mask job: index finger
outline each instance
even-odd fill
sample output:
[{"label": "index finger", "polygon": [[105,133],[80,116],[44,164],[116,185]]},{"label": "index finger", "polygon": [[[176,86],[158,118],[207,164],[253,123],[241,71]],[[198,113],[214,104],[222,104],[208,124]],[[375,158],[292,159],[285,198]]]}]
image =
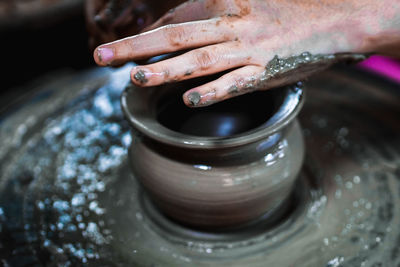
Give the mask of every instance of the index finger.
[{"label": "index finger", "polygon": [[232,39],[232,31],[231,33],[220,18],[219,18],[169,25],[147,32],[106,44],[97,47],[94,52],[94,58],[97,64],[101,66],[112,65],[118,65],[126,62],[132,60],[142,59],[162,54],[169,53],[185,49],[189,49],[222,42]]}]

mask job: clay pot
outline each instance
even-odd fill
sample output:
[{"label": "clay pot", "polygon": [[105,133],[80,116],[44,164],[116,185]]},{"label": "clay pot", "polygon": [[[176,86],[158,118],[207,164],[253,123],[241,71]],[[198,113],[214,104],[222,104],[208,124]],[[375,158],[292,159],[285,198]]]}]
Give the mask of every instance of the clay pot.
[{"label": "clay pot", "polygon": [[195,227],[216,229],[220,228],[235,227],[252,222],[264,214],[278,209],[290,194],[304,158],[304,148],[302,132],[296,118],[303,104],[303,91],[297,86],[291,86],[247,94],[208,107],[198,108],[187,108],[182,102],[181,96],[184,91],[194,86],[193,81],[161,87],[148,88],[128,87],[122,95],[122,109],[127,119],[134,129],[130,155],[131,166],[135,177],[139,180],[155,205],[167,216],[181,223]]}]

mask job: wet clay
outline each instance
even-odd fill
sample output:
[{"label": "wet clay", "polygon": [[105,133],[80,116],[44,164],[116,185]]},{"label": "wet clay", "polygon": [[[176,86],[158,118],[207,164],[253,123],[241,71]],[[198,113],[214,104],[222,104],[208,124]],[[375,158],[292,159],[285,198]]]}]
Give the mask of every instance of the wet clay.
[{"label": "wet clay", "polygon": [[[142,188],[131,174],[127,151],[131,143],[129,126],[122,117],[119,98],[125,85],[130,83],[129,74],[133,66],[128,65],[120,69],[95,68],[89,72],[53,75],[35,86],[36,97],[23,99],[16,109],[8,109],[1,116],[0,139],[0,256],[3,266],[183,266],[229,266],[233,267],[254,266],[400,266],[400,231],[398,224],[400,213],[400,155],[399,134],[400,94],[397,85],[355,68],[334,68],[313,77],[307,84],[308,97],[300,116],[306,143],[307,157],[299,182],[294,189],[293,209],[283,218],[278,217],[274,225],[268,218],[241,230],[220,234],[192,230],[171,221],[145,199]],[[249,180],[225,176],[226,185],[245,183]],[[197,188],[191,176],[187,176],[181,186]],[[195,166],[206,173],[213,170],[204,165]],[[260,184],[254,183],[252,189],[259,190]],[[235,195],[238,201],[244,202],[242,196]],[[270,154],[279,158],[279,154]]]},{"label": "wet clay", "polygon": [[201,95],[197,92],[193,92],[188,95],[188,100],[190,101],[191,105],[195,106],[198,105],[201,99]]},{"label": "wet clay", "polygon": [[230,136],[252,130],[260,126],[272,117],[276,104],[273,100],[283,96],[284,90],[267,90],[245,95],[239,98],[234,98],[206,107],[199,109],[188,108],[176,94],[168,95],[158,100],[157,121],[162,125],[171,130],[181,133],[202,137],[209,137]]},{"label": "wet clay", "polygon": [[[303,103],[302,90],[296,91],[289,87],[257,92],[238,98],[234,98],[199,110],[187,108],[178,97],[188,86],[180,84],[172,90],[150,87],[145,90],[133,87],[127,88],[121,99],[123,112],[133,128],[139,132],[142,139],[131,144],[130,153],[130,162],[134,174],[144,187],[155,204],[160,210],[174,220],[195,229],[222,230],[241,227],[256,220],[266,213],[278,211],[280,207],[289,196],[303,161],[304,150],[302,133],[295,118]],[[195,104],[199,102],[201,97],[197,91],[187,94],[190,101]],[[238,197],[247,200],[238,205]]]},{"label": "wet clay", "polygon": [[306,78],[317,72],[323,71],[324,70],[339,62],[353,63],[361,61],[367,58],[368,54],[353,54],[349,53],[331,54],[312,54],[306,51],[298,55],[291,56],[286,58],[281,58],[276,54],[273,59],[266,64],[265,70],[257,80],[255,77],[250,78],[248,82],[241,88],[229,90],[229,94],[238,95],[257,90],[269,89],[269,88],[297,82]]},{"label": "wet clay", "polygon": [[228,89],[228,93],[232,95],[235,95],[239,93],[239,89],[238,86],[234,85],[232,86]]},{"label": "wet clay", "polygon": [[[309,52],[304,52],[299,55],[290,56],[283,59],[276,54],[273,59],[266,64],[264,72],[253,76],[240,79],[227,90],[228,95],[232,97],[258,90],[264,90],[289,84],[293,84],[310,76],[315,73],[326,69],[339,62],[352,63],[358,62],[368,58],[369,54],[354,54],[350,53],[328,54],[312,54]],[[215,102],[225,100],[225,98],[216,99],[200,102],[202,101],[192,101],[194,98],[191,93],[188,98],[192,106],[206,106]]]},{"label": "wet clay", "polygon": [[148,82],[147,78],[146,80],[145,72],[143,70],[139,70],[134,76],[134,79],[140,83],[143,84]]},{"label": "wet clay", "polygon": [[328,67],[335,63],[343,61],[346,62],[358,62],[365,59],[369,56],[365,54],[353,54],[349,53],[333,54],[312,54],[309,52],[304,52],[301,54],[296,56],[292,56],[285,58],[281,58],[277,55],[269,62],[267,63],[266,68],[265,76],[270,78],[279,75],[281,75],[287,72],[301,67],[305,65],[312,64],[316,64]]}]

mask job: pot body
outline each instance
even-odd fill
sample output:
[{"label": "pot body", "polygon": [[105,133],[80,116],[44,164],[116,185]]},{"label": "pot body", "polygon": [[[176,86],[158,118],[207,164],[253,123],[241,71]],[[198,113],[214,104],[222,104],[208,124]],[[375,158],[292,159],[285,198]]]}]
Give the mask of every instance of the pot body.
[{"label": "pot body", "polygon": [[277,131],[260,140],[250,142],[231,147],[207,149],[177,147],[163,143],[146,136],[133,133],[133,140],[130,150],[131,165],[135,176],[141,183],[153,201],[160,210],[169,217],[186,225],[203,228],[218,228],[235,227],[251,222],[266,213],[278,210],[290,194],[304,159],[304,146],[302,133],[298,121],[295,119]]}]

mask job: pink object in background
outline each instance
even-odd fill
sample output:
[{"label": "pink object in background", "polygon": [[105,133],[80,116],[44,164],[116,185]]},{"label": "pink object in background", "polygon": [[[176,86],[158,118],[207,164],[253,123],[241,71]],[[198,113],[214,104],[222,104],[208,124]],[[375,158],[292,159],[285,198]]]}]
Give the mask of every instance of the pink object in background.
[{"label": "pink object in background", "polygon": [[394,81],[400,82],[400,62],[396,60],[387,57],[379,56],[371,56],[369,59],[365,60],[359,64],[359,66],[365,69],[375,72],[384,76]]}]

